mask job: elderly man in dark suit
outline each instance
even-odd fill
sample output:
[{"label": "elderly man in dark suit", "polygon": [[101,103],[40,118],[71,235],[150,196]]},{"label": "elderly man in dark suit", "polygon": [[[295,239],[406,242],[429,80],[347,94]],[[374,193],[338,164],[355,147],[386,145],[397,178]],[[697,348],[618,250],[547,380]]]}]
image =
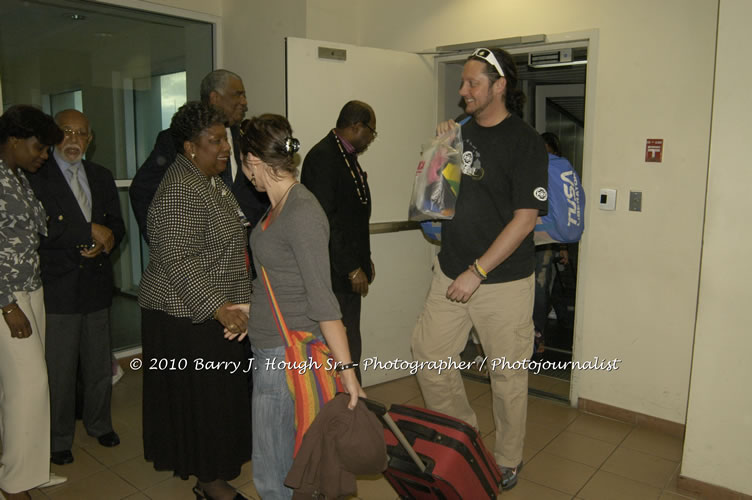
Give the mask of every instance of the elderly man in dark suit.
[{"label": "elderly man in dark suit", "polygon": [[[201,83],[200,96],[202,102],[222,111],[225,118],[226,131],[232,154],[228,162],[228,167],[221,175],[222,179],[234,194],[246,218],[254,226],[265,212],[269,204],[267,194],[257,192],[242,173],[241,169],[242,163],[238,145],[239,126],[247,111],[247,100],[242,80],[237,74],[219,68],[205,76]],[[149,240],[146,224],[146,219],[148,208],[167,169],[175,159],[177,152],[168,130],[163,130],[157,137],[154,149],[133,178],[129,191],[132,207],[142,235],[148,244]]]},{"label": "elderly man in dark suit", "polygon": [[[339,303],[353,361],[359,364],[362,351],[360,325],[361,297],[365,297],[375,276],[375,268],[371,259],[370,248],[369,221],[371,213],[371,197],[366,173],[359,164],[358,156],[364,152],[377,136],[375,114],[370,105],[360,101],[349,101],[341,110],[334,129],[308,152],[303,163],[301,181],[317,198],[327,215],[330,226],[330,240],[329,245],[332,286]],[[360,381],[360,370],[356,368],[356,373]]]},{"label": "elderly man in dark suit", "polygon": [[29,179],[36,196],[44,205],[48,221],[48,235],[42,238],[39,250],[46,312],[47,333],[46,352],[51,404],[51,461],[61,466],[74,461],[71,451],[75,426],[76,381],[79,364],[83,387],[83,422],[88,434],[97,438],[101,445],[109,447],[118,445],[120,441],[111,424],[111,358],[110,313],[113,291],[113,272],[109,255],[122,239],[125,232],[117,191],[112,174],[104,167],[82,159],[92,138],[88,119],[78,111],[72,109],[59,112],[54,118],[64,133],[64,140],[57,145],[44,166]]}]

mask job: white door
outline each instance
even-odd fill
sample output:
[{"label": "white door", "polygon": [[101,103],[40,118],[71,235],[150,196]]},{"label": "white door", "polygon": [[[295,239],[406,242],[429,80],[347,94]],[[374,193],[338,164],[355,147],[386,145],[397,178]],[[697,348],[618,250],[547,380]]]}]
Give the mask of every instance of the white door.
[{"label": "white door", "polygon": [[[361,328],[363,339],[363,362],[374,363],[376,358],[382,363],[411,360],[410,337],[417,318],[422,309],[431,278],[430,268],[434,250],[418,230],[393,232],[389,223],[405,221],[415,170],[419,159],[420,145],[432,136],[435,129],[436,97],[433,58],[408,53],[296,38],[287,38],[287,113],[296,137],[301,140],[301,157],[334,127],[339,111],[347,101],[355,99],[369,103],[376,113],[378,137],[359,161],[367,172],[373,200],[372,225],[387,231],[371,235],[372,257],[376,267],[376,279],[363,302]],[[405,376],[407,371],[393,368],[376,369],[374,364],[361,366],[364,387]],[[319,47],[345,50],[345,60],[319,57]]]}]

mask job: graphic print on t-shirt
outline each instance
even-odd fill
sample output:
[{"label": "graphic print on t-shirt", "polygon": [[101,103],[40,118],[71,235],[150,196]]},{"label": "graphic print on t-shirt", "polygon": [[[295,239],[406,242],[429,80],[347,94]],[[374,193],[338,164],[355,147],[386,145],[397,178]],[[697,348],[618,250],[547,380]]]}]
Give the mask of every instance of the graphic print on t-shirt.
[{"label": "graphic print on t-shirt", "polygon": [[465,139],[463,144],[464,150],[462,157],[462,172],[476,180],[480,180],[483,176],[484,172],[481,162],[481,157],[477,148],[473,145],[472,141]]}]

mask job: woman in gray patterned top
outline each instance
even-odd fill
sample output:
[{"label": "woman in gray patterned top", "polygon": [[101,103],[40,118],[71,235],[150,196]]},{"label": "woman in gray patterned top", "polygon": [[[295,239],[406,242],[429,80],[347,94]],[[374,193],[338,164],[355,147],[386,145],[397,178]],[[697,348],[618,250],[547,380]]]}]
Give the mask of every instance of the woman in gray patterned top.
[{"label": "woman in gray patterned top", "polygon": [[0,304],[4,321],[0,322],[0,418],[2,424],[3,448],[0,471],[0,490],[7,499],[29,499],[28,490],[50,482],[62,482],[60,477],[52,478],[49,471],[50,443],[50,428],[49,397],[44,347],[45,315],[38,252],[41,234],[47,233],[45,212],[40,202],[35,198],[24,172],[36,172],[47,159],[49,147],[63,140],[63,134],[51,117],[33,107],[20,105],[9,108],[0,118]]},{"label": "woman in gray patterned top", "polygon": [[332,291],[328,252],[329,230],[328,219],[314,195],[296,180],[296,169],[293,157],[299,146],[286,119],[278,115],[267,114],[242,122],[240,147],[243,155],[243,171],[257,190],[268,193],[271,206],[264,219],[253,229],[250,240],[254,264],[259,276],[254,282],[248,331],[255,358],[253,381],[253,474],[255,488],[265,500],[290,499],[293,491],[284,486],[284,480],[292,464],[295,438],[294,404],[287,385],[285,369],[280,369],[278,363],[285,361],[283,341],[276,325],[262,279],[262,268],[266,272],[283,318],[290,330],[306,331],[324,337],[335,360],[342,364],[340,374],[345,389],[350,395],[349,408],[354,409],[358,396],[366,396],[356,378],[338,303]]},{"label": "woman in gray patterned top", "polygon": [[248,362],[243,344],[222,338],[224,328],[237,333],[245,329],[247,314],[230,308],[233,304],[247,302],[251,293],[245,257],[246,228],[237,201],[218,175],[226,168],[230,152],[222,116],[201,102],[188,102],[172,118],[170,130],[179,153],[162,180],[148,211],[147,222],[150,239],[150,260],[140,283],[139,303],[142,308],[142,343],[144,362],[143,389],[143,428],[145,457],[158,470],[171,470],[180,477],[196,476],[199,482],[194,491],[198,497],[221,499],[241,497],[228,482],[239,475],[242,464],[250,459],[250,410],[247,374],[243,371]]}]

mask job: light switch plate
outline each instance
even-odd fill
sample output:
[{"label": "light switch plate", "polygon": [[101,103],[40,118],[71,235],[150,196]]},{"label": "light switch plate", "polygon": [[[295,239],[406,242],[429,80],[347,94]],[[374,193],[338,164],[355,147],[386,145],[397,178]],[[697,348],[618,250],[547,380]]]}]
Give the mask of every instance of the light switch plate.
[{"label": "light switch plate", "polygon": [[629,211],[641,212],[642,198],[642,192],[638,191],[630,191],[629,202]]}]

